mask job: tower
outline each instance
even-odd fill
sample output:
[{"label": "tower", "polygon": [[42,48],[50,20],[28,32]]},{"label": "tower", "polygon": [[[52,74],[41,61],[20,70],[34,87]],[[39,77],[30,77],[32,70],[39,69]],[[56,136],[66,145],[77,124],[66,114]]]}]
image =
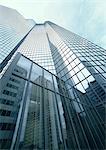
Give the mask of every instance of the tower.
[{"label": "tower", "polygon": [[[19,25],[14,24],[9,20],[10,24],[6,25],[8,23],[3,20],[1,33],[5,34],[5,36],[0,35],[1,40],[2,38],[0,53],[1,64],[0,95],[0,122],[0,135],[1,149],[39,149],[51,149],[55,150],[62,149],[105,149],[105,110],[106,88],[106,57],[104,49],[82,37],[63,28],[47,20],[44,24],[38,24],[33,21],[25,20],[19,13],[14,10],[7,8],[1,6],[1,12],[9,11],[14,17],[18,16],[19,22],[23,27],[20,32]],[[13,34],[14,39],[9,37]],[[12,46],[13,41],[16,45]],[[9,42],[5,42],[7,38]],[[6,47],[10,48],[7,51]],[[18,41],[14,40],[18,38]]]}]

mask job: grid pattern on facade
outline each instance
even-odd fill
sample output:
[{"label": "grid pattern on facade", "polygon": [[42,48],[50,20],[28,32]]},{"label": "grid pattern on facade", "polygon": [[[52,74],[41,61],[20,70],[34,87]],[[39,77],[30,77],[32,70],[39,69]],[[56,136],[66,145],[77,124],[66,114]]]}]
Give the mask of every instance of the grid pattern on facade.
[{"label": "grid pattern on facade", "polygon": [[[11,137],[7,134],[8,132],[13,133],[13,129],[11,130],[10,124],[11,119],[9,110],[13,110],[12,106],[7,103],[3,104],[2,110],[0,112],[1,116],[5,118],[5,117],[9,117],[7,122],[5,123],[1,120],[1,128],[2,136],[0,137],[1,141],[1,148],[6,148],[2,146],[7,140],[7,147],[11,145],[11,141],[13,147],[17,146],[25,148],[42,148],[46,149],[49,148],[54,149],[58,149],[65,148],[65,142],[68,148],[79,149],[85,149],[89,148],[93,149],[97,148],[99,149],[104,148],[104,126],[105,120],[103,103],[105,95],[104,91],[100,85],[94,80],[90,82],[84,93],[80,91],[74,86],[70,85],[65,82],[41,67],[25,58],[25,57],[21,56],[16,63],[14,58],[12,69],[7,69],[12,71],[14,67],[14,72],[10,72],[9,81],[5,82],[6,86],[2,84],[2,94],[7,96],[0,99],[0,103],[4,103],[2,99],[5,98],[9,100],[10,96],[13,97],[13,101],[18,99],[16,97],[20,94],[17,88],[13,89],[12,86],[18,87],[22,83],[24,83],[22,88],[21,86],[21,91],[25,90],[23,101],[24,101],[23,110],[20,117],[24,121],[21,121],[20,131],[16,132],[16,127],[15,130],[15,134],[18,133],[20,141],[15,139],[15,135],[13,134],[13,142]],[[3,137],[4,133],[8,136]],[[4,79],[7,77],[5,73]],[[11,94],[11,92],[18,95]],[[17,125],[15,117],[15,124]],[[27,113],[28,117],[25,117]],[[64,116],[62,115],[64,111]],[[26,127],[24,126],[26,122]],[[15,106],[17,106],[18,102]],[[4,125],[7,123],[8,125]],[[2,127],[6,126],[6,128]],[[11,87],[10,82],[12,85]]]},{"label": "grid pattern on facade", "polygon": [[106,80],[106,58],[105,49],[102,48],[89,41],[88,40],[81,37],[76,34],[69,31],[63,28],[52,23],[49,23],[50,25],[65,43],[70,49],[70,51],[72,51],[80,60],[87,68],[87,69],[92,70],[92,74],[96,75],[95,76],[99,74],[103,79],[105,78]]},{"label": "grid pattern on facade", "polygon": [[2,62],[9,54],[15,47],[24,37],[31,29],[35,24],[36,23],[29,20],[28,21],[16,11],[17,10],[12,9],[2,6],[0,6],[0,63],[2,63]]},{"label": "grid pattern on facade", "polygon": [[51,53],[47,37],[46,32],[44,26],[45,25],[36,25],[35,27],[30,33],[21,46],[19,47],[18,52],[19,52],[23,54],[27,57],[34,61],[35,62],[39,64],[53,73],[55,73],[55,69]]},{"label": "grid pattern on facade", "polygon": [[[0,149],[12,149],[10,150],[19,149],[49,149],[53,150],[62,149],[66,150],[69,149],[105,149],[105,126],[106,122],[105,117],[105,109],[106,105],[105,101],[106,97],[106,57],[105,50],[84,38],[61,27],[53,23],[48,21],[43,24],[37,24],[32,20],[26,20],[16,11],[0,6],[0,12],[9,12],[1,15],[0,20],[1,21],[0,28],[0,65],[2,71],[0,75],[0,145]],[[19,46],[17,46],[21,40],[26,35],[27,35]],[[16,51],[13,50],[16,45]],[[11,17],[8,18],[9,13]],[[1,64],[3,60],[5,63]]]}]

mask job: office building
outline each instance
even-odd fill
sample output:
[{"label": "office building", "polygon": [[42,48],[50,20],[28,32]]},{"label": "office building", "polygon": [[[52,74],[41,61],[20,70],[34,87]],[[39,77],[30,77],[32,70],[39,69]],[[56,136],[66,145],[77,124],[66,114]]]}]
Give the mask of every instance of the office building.
[{"label": "office building", "polygon": [[[35,150],[33,149],[42,150],[68,150],[72,149],[74,150],[97,149],[101,150],[105,149],[105,111],[106,103],[105,105],[106,95],[106,57],[105,50],[92,42],[51,22],[47,21],[42,24],[38,24],[31,20],[25,20],[19,13],[12,9],[1,6],[0,10],[6,18],[13,14],[12,20],[8,19],[8,28],[7,23],[2,17],[1,21],[0,40],[1,38],[0,47],[0,72],[1,70],[0,78],[0,149],[6,149],[15,150],[19,149],[24,150],[28,149]],[[16,16],[19,20],[15,20]],[[20,30],[19,26],[23,26]]]}]

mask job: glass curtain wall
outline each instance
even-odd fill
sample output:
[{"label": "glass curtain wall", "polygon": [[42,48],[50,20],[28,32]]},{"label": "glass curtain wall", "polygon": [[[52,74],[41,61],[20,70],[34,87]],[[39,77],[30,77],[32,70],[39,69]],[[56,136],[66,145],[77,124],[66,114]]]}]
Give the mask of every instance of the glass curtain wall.
[{"label": "glass curtain wall", "polygon": [[[94,80],[89,80],[88,88],[84,88],[84,91],[79,90],[77,87],[67,83],[60,79],[37,64],[31,61],[22,55],[18,54],[13,61],[6,72],[3,76],[0,81],[1,85],[0,92],[0,146],[1,149],[35,149],[51,149],[55,150],[62,149],[104,149],[105,143],[105,133],[104,126],[105,122],[104,109],[103,105],[105,93],[101,86]],[[98,89],[102,92],[97,93]],[[91,77],[91,75],[88,76]]]}]

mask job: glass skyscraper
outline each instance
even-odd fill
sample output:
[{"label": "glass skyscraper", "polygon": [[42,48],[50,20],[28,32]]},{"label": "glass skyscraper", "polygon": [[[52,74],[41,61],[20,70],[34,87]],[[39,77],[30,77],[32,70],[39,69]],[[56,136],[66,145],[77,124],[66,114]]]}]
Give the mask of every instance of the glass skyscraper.
[{"label": "glass skyscraper", "polygon": [[105,127],[106,87],[106,54],[104,49],[82,37],[63,28],[51,22],[47,21],[43,24],[38,24],[31,20],[26,20],[15,10],[1,6],[0,7],[0,149],[17,150],[72,150],[89,150],[87,149],[96,150],[105,150]]}]

